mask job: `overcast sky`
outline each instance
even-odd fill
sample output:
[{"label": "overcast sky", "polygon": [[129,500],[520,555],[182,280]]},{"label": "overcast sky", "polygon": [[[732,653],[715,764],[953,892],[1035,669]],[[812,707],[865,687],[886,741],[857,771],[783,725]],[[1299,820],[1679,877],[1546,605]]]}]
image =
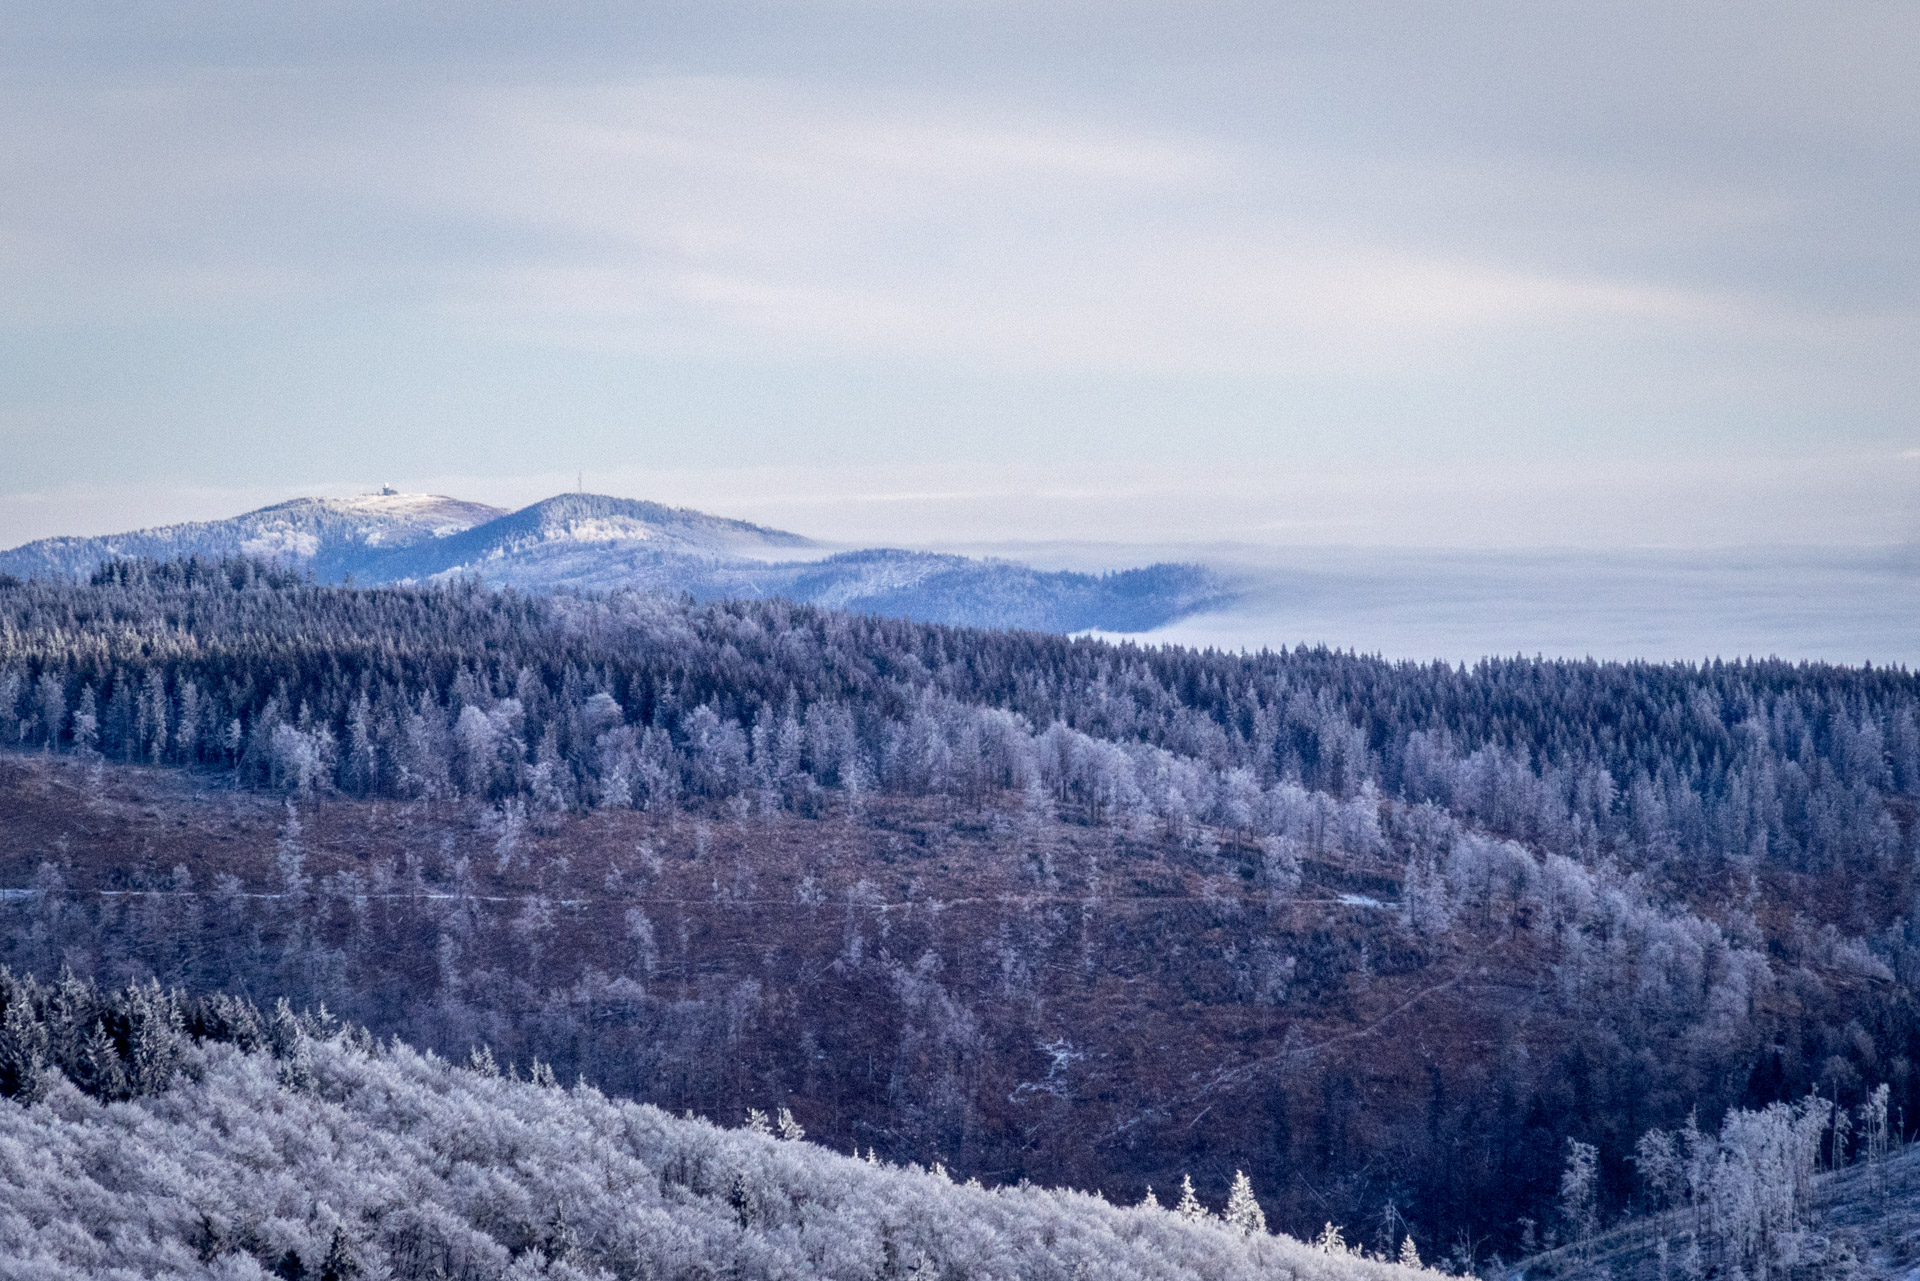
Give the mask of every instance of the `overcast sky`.
[{"label": "overcast sky", "polygon": [[1920,7],[1909,3],[1161,3],[956,0],[952,3],[405,3],[0,2],[0,541],[220,514],[279,497],[392,483],[514,504],[572,486],[692,503],[832,537],[903,542],[1038,538],[1501,546],[1885,543],[1920,536]]}]

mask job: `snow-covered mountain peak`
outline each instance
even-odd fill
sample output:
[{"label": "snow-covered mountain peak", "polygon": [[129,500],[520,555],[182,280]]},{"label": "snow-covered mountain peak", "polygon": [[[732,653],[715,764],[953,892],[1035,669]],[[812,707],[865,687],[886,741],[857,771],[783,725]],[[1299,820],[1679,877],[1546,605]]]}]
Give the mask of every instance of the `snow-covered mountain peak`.
[{"label": "snow-covered mountain peak", "polygon": [[251,557],[287,565],[325,581],[368,584],[426,582],[478,577],[492,586],[532,591],[638,589],[690,594],[699,599],[781,597],[833,607],[955,622],[1072,631],[1094,626],[1116,631],[1141,630],[1193,611],[1219,594],[1220,586],[1196,566],[1163,566],[1105,578],[1038,572],[1021,565],[884,549],[839,553],[801,535],[665,504],[583,493],[560,494],[514,512],[439,495],[386,490],[350,497],[298,498],[225,520],[150,529],[99,538],[48,539],[0,553],[0,574],[81,575],[114,558]]},{"label": "snow-covered mountain peak", "polygon": [[295,500],[349,520],[359,518],[368,546],[395,546],[416,541],[422,537],[443,538],[505,515],[505,509],[434,494],[406,493],[388,489],[355,497]]},{"label": "snow-covered mountain peak", "polygon": [[582,493],[560,495],[535,504],[514,516],[520,531],[537,539],[585,543],[656,542],[725,555],[750,557],[775,553],[786,554],[816,545],[804,536],[694,510],[645,501]]},{"label": "snow-covered mountain peak", "polygon": [[389,489],[351,497],[299,498],[248,514],[264,523],[307,524],[344,520],[362,531],[369,545],[397,545],[423,537],[443,537],[506,515],[505,509],[434,494],[397,492]]},{"label": "snow-covered mountain peak", "polygon": [[395,549],[444,538],[503,516],[503,509],[438,495],[383,492],[348,498],[297,498],[224,520],[179,524],[101,537],[44,539],[0,554],[0,570],[29,574],[84,574],[103,561],[117,557],[240,556],[258,557],[307,568],[326,579],[357,570],[369,551]]},{"label": "snow-covered mountain peak", "polygon": [[449,506],[465,509],[483,505],[468,503],[441,495],[422,493],[411,493],[385,489],[379,491],[348,497],[303,499],[296,502],[311,502],[339,512],[367,513],[391,516],[429,514]]}]

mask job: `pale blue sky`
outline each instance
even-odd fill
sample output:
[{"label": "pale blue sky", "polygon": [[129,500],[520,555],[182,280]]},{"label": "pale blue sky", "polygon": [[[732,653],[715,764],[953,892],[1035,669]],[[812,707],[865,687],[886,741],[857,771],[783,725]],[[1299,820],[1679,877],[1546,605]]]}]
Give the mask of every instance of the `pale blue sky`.
[{"label": "pale blue sky", "polygon": [[997,3],[184,3],[0,2],[0,541],[227,512],[274,497],[390,482],[513,503],[572,485],[691,503],[857,541],[1088,538],[1530,546],[1896,541],[1919,534],[1919,8],[1907,3]]}]

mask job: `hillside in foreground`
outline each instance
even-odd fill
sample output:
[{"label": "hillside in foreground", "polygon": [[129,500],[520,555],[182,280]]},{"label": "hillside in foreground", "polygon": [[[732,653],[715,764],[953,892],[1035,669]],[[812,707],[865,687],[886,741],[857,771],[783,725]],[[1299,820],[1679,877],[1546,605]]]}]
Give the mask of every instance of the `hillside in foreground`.
[{"label": "hillside in foreground", "polygon": [[[506,1079],[486,1064],[471,1068],[288,1019],[283,1012],[270,1029],[271,1048],[212,1040],[184,1045],[172,1084],[142,1097],[105,1104],[50,1072],[37,1102],[0,1105],[0,1273],[53,1280],[103,1277],[344,1278],[861,1278],[1103,1277],[1110,1281],[1289,1277],[1304,1281],[1410,1281],[1423,1273],[1383,1262],[1151,1206],[1124,1208],[1075,1191],[956,1184],[942,1171],[871,1164],[757,1127],[728,1130],[604,1096],[594,1089]],[[143,1032],[165,1021],[168,996],[134,990]],[[7,1029],[28,1027],[16,988]],[[59,991],[42,1001],[58,1038]],[[103,1035],[80,1058],[113,1059]],[[155,1056],[135,1050],[128,1069]]]}]

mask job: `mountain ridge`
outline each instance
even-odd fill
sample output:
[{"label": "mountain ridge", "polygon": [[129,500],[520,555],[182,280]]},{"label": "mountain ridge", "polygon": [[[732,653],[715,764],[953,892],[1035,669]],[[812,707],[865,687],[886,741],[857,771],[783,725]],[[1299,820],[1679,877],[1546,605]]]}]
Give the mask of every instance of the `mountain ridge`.
[{"label": "mountain ridge", "polygon": [[59,536],[37,540],[0,552],[0,570],[24,577],[86,573],[105,560],[121,558],[165,559],[184,554],[251,557],[295,564],[336,582],[357,552],[396,548],[462,531],[509,514],[503,509],[439,495],[405,494],[385,490],[352,498],[297,498],[220,520],[184,522],[101,536]]},{"label": "mountain ridge", "polygon": [[493,587],[535,591],[632,589],[688,594],[699,600],[789,598],[808,604],[936,622],[1055,631],[1145,632],[1228,599],[1231,585],[1204,566],[1167,563],[1097,574],[1040,570],[1016,562],[891,548],[838,550],[799,534],[657,502],[583,493],[559,494],[511,512],[450,497],[385,491],[350,499],[296,499],[221,521],[194,522],[96,537],[42,539],[0,553],[0,572],[27,577],[86,574],[112,559],[248,556],[306,571],[321,581],[376,585],[475,578]]}]

